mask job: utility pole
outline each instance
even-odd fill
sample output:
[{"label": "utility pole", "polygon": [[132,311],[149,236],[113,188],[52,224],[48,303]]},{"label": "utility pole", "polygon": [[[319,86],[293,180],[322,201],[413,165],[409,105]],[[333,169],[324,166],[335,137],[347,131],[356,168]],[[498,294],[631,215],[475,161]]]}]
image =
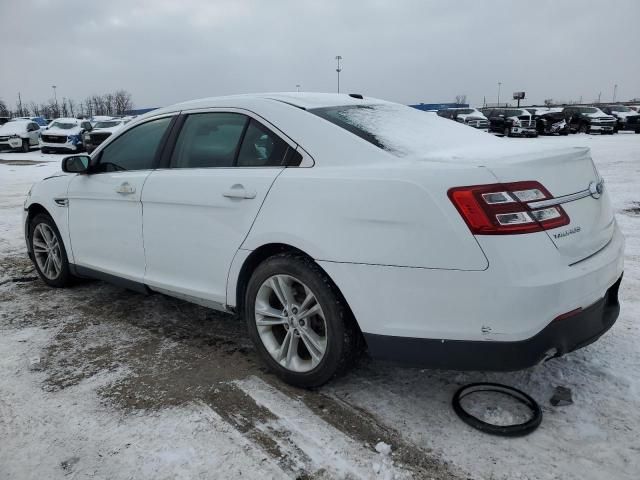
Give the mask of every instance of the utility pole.
[{"label": "utility pole", "polygon": [[24,116],[23,113],[22,109],[21,94],[22,93],[18,92],[18,107],[19,113],[18,111],[18,116]]},{"label": "utility pole", "polygon": [[602,92],[599,92],[598,99],[598,104],[602,103],[601,102],[601,96]]},{"label": "utility pole", "polygon": [[498,87],[497,102],[498,108],[500,105],[500,93],[502,82],[498,82]]},{"label": "utility pole", "polygon": [[336,70],[337,74],[337,93],[340,93],[340,73],[342,69],[341,70],[340,62],[342,59],[343,58],[339,55],[334,58],[337,60],[337,66]]},{"label": "utility pole", "polygon": [[614,102],[616,101],[617,91],[618,86],[616,83],[614,86],[613,93],[613,97],[612,101]]}]

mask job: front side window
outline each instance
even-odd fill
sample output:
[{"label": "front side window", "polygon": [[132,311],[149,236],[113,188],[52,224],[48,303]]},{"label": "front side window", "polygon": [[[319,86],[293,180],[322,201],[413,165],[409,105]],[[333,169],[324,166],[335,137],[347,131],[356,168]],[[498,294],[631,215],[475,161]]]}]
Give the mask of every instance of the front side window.
[{"label": "front side window", "polygon": [[103,172],[139,170],[152,169],[158,148],[171,121],[172,117],[166,117],[144,123],[129,130],[117,138],[102,151],[99,162],[98,171]]},{"label": "front side window", "polygon": [[171,164],[172,168],[208,168],[233,167],[242,135],[249,119],[244,115],[235,113],[202,113],[188,115],[182,127],[172,155]]}]

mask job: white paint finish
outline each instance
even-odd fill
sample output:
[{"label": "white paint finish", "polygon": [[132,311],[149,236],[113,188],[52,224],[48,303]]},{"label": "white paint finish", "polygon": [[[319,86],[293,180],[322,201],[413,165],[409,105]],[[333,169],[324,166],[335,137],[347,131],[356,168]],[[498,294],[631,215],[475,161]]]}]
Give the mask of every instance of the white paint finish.
[{"label": "white paint finish", "polygon": [[[141,171],[121,172],[74,176],[69,184],[68,199],[69,229],[74,260],[77,265],[87,267],[136,281],[143,281],[145,266],[142,232],[142,205],[140,200],[143,184],[151,171]],[[134,192],[130,193],[117,193],[121,190]]]},{"label": "white paint finish", "polygon": [[[103,175],[74,177],[70,193],[71,235],[76,263],[137,280],[147,264],[146,283],[185,296],[234,305],[238,274],[248,252],[269,243],[284,243],[300,248],[323,265],[341,289],[365,332],[427,338],[480,339],[482,322],[488,318],[494,337],[506,340],[530,337],[557,315],[597,300],[622,272],[622,240],[613,226],[601,228],[611,214],[606,196],[598,201],[597,212],[578,201],[564,206],[574,221],[579,221],[588,236],[569,236],[554,244],[546,233],[474,237],[446,195],[450,187],[510,181],[539,180],[556,196],[585,189],[597,175],[586,149],[533,148],[530,144],[498,139],[448,120],[395,106],[375,99],[347,100],[353,104],[383,105],[372,123],[383,131],[382,137],[403,147],[402,154],[391,154],[304,110],[269,98],[270,94],[203,100],[166,108],[135,121],[109,139],[105,145],[148,118],[182,110],[230,108],[251,112],[304,148],[315,161],[311,168],[269,169],[157,170],[150,175],[139,200],[140,185],[130,200],[105,198],[107,189],[115,186]],[[567,264],[593,250],[597,243],[612,237],[608,248],[571,268]],[[230,198],[222,195],[238,183],[255,198]],[[310,99],[308,107],[332,104],[327,96]],[[76,186],[95,178],[96,184],[80,193]],[[74,202],[85,209],[74,220]],[[397,122],[383,121],[392,112],[398,112]]]},{"label": "white paint finish", "polygon": [[243,248],[253,250],[264,244],[282,242],[299,248],[318,260],[447,269],[482,270],[488,267],[487,260],[446,195],[446,186],[493,182],[493,177],[483,169],[475,168],[457,169],[453,172],[398,161],[397,165],[350,168],[327,167],[315,169],[287,169],[277,180]]},{"label": "white paint finish", "polygon": [[[567,266],[543,232],[518,238],[506,236],[483,237],[480,243],[490,259],[497,259],[485,272],[471,272],[377,266],[345,263],[318,262],[336,283],[347,300],[363,332],[406,337],[444,339],[517,341],[529,338],[537,333],[558,316],[579,307],[586,307],[603,297],[604,293],[622,274],[624,239],[617,227],[615,237],[605,250],[573,267]],[[482,334],[482,327],[490,327],[492,334]]]},{"label": "white paint finish", "polygon": [[[149,286],[169,289],[181,293],[224,304],[226,300],[227,278],[233,257],[245,238],[274,180],[283,168],[218,168],[157,170],[150,175],[144,187],[142,198],[144,213],[143,217],[144,243],[147,267],[145,281]],[[243,191],[248,198],[228,197]]]}]

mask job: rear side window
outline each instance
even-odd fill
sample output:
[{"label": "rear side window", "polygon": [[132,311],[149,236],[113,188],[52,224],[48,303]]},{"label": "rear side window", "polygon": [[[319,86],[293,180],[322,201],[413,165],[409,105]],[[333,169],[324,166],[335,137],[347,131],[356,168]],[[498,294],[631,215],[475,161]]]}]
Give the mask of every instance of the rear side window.
[{"label": "rear side window", "polygon": [[245,134],[239,154],[237,164],[240,167],[254,167],[277,166],[283,165],[284,159],[288,149],[288,145],[281,139],[255,120],[251,119]]},{"label": "rear side window", "polygon": [[172,168],[220,168],[243,167],[263,167],[289,165],[296,165],[300,163],[300,155],[290,149],[288,144],[275,134],[257,121],[241,114],[235,113],[212,112],[191,114],[186,117],[172,154],[171,164]]},{"label": "rear side window", "polygon": [[233,167],[240,142],[248,121],[245,115],[234,113],[202,113],[188,115],[182,127],[172,155],[171,164],[172,168],[210,168]]},{"label": "rear side window", "polygon": [[103,172],[154,169],[154,160],[164,134],[171,121],[171,116],[159,119],[150,121],[133,128],[117,138],[103,150],[100,157],[98,171]]}]

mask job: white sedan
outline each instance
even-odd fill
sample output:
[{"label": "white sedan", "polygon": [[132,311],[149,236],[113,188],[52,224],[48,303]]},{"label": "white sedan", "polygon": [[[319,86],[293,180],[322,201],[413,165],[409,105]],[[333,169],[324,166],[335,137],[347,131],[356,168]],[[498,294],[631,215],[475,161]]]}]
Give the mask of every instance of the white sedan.
[{"label": "white sedan", "polygon": [[261,357],[284,381],[307,387],[320,385],[347,368],[365,347],[372,357],[440,368],[509,370],[525,368],[592,343],[613,325],[619,313],[618,290],[622,276],[624,240],[616,223],[605,186],[586,148],[544,149],[513,143],[409,107],[356,95],[299,93],[234,96],[193,101],[150,112],[109,137],[91,154],[64,158],[61,173],[34,185],[25,203],[24,224],[29,253],[41,278],[52,287],[68,286],[74,276],[100,278],[145,293],[158,292],[243,316]]}]

